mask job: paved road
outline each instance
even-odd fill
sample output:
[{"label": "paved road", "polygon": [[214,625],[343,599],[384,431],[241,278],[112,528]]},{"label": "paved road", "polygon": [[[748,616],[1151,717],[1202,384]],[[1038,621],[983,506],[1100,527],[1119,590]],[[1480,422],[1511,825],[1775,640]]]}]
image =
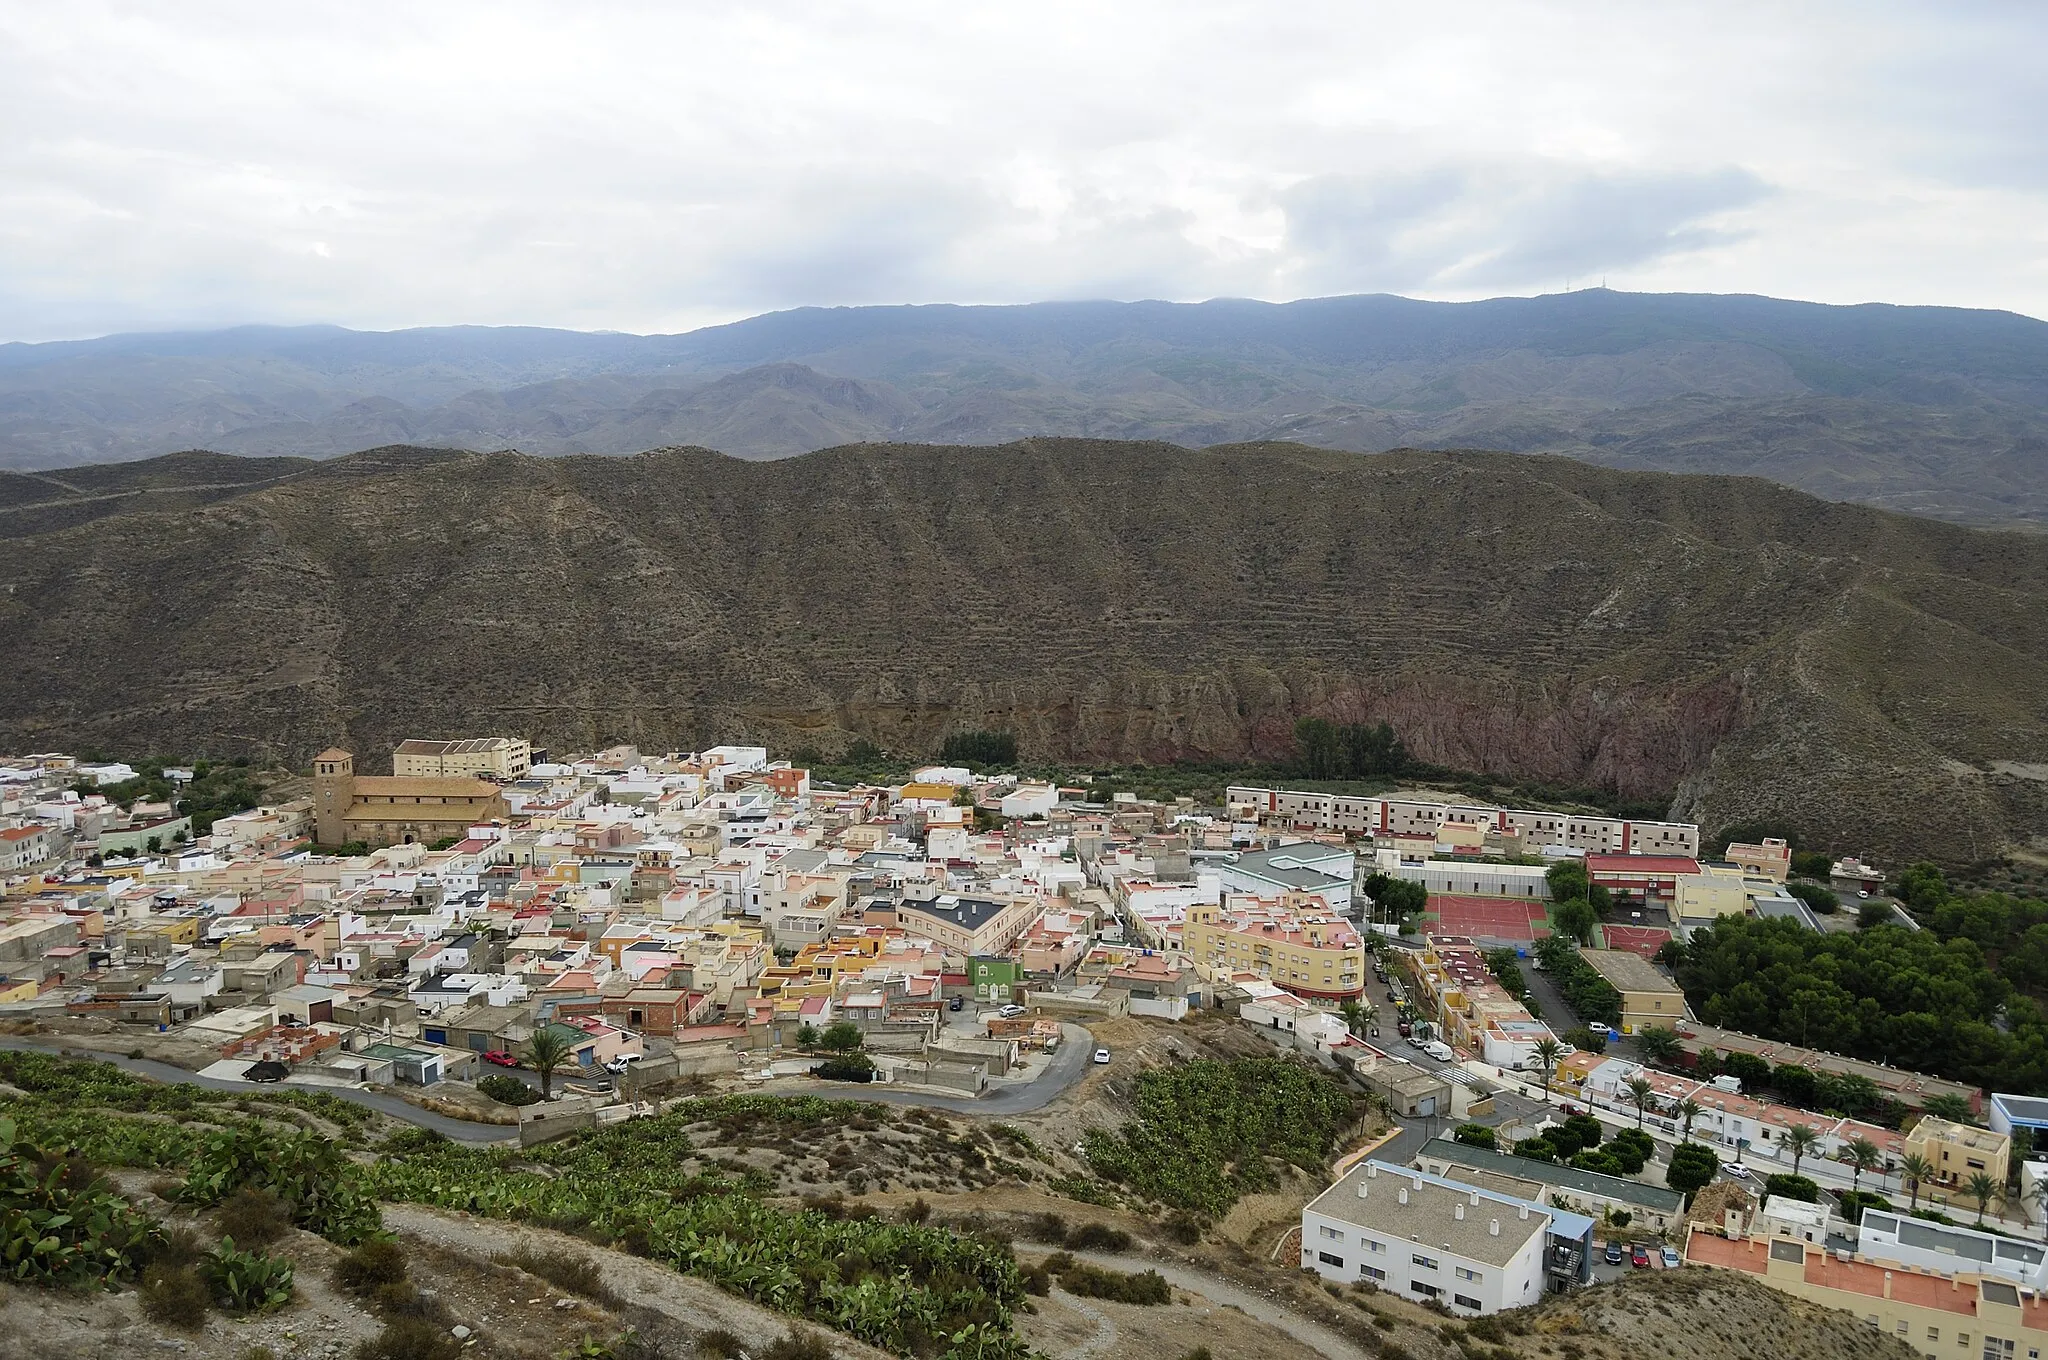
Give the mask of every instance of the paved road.
[{"label": "paved road", "polygon": [[1294,1313],[1267,1295],[1249,1290],[1208,1272],[1192,1268],[1154,1254],[1143,1259],[1081,1251],[1069,1251],[1077,1259],[1112,1271],[1129,1272],[1135,1268],[1154,1270],[1174,1287],[1201,1294],[1221,1305],[1234,1306],[1253,1319],[1281,1331],[1311,1350],[1332,1360],[1366,1360],[1367,1352],[1335,1331]]},{"label": "paved road", "polygon": [[[1064,1024],[1062,1043],[1044,1072],[1030,1082],[994,1087],[981,1097],[952,1097],[907,1090],[863,1087],[848,1083],[811,1083],[803,1093],[925,1107],[995,1117],[1027,1113],[1041,1109],[1081,1079],[1090,1069],[1096,1040],[1084,1026]],[[460,1120],[425,1110],[397,1098],[351,1087],[289,1086],[296,1090],[320,1090],[364,1107],[468,1143],[512,1142],[517,1136],[510,1127]],[[17,1038],[0,1038],[0,1048],[48,1052],[105,1062],[157,1081],[186,1083],[221,1091],[266,1091],[278,1088],[261,1083],[205,1077],[169,1064],[61,1044]],[[531,1077],[514,1069],[513,1075]]]},{"label": "paved road", "polygon": [[169,1064],[50,1042],[37,1042],[20,1038],[0,1038],[0,1048],[21,1051],[40,1051],[104,1062],[159,1082],[189,1084],[216,1091],[270,1092],[280,1089],[324,1092],[381,1114],[437,1131],[452,1139],[470,1144],[515,1141],[517,1132],[509,1126],[485,1124],[456,1119],[425,1110],[397,1098],[355,1088],[299,1085],[278,1086],[232,1079],[209,1078]]}]

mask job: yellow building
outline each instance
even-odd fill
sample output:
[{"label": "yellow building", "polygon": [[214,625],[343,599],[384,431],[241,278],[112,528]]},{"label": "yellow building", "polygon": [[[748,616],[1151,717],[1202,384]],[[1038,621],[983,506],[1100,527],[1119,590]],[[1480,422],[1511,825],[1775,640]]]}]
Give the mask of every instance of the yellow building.
[{"label": "yellow building", "polygon": [[450,777],[356,776],[350,753],[332,748],[314,758],[314,817],[319,843],[331,847],[358,841],[372,847],[395,844],[429,843],[465,836],[473,824],[507,819],[510,809],[497,785],[479,779]]},{"label": "yellow building", "polygon": [[1706,866],[1699,874],[1682,874],[1677,877],[1674,904],[1675,914],[1681,918],[1696,919],[1745,914],[1749,906],[1742,871]]},{"label": "yellow building", "polygon": [[1739,1271],[1781,1292],[1854,1315],[1878,1333],[1904,1343],[1930,1360],[2036,1360],[2048,1346],[2048,1301],[2007,1281],[1990,1276],[1963,1274],[1945,1276],[1860,1258],[1842,1259],[1821,1246],[1786,1237],[1730,1237],[1695,1226],[1691,1231],[1683,1254],[1688,1264]]},{"label": "yellow building", "polygon": [[1366,972],[1364,940],[1356,927],[1328,907],[1320,895],[1288,894],[1269,898],[1233,894],[1223,905],[1198,904],[1188,908],[1182,927],[1182,951],[1196,963],[1221,972],[1250,971],[1288,991],[1310,1000],[1340,1003],[1362,997]]},{"label": "yellow building", "polygon": [[1723,857],[1730,863],[1760,876],[1782,883],[1789,877],[1791,852],[1785,839],[1767,838],[1756,844],[1730,842]]},{"label": "yellow building", "polygon": [[524,738],[493,737],[443,741],[410,739],[401,742],[394,750],[394,776],[416,778],[483,778],[506,782],[525,777],[531,766],[531,745]]},{"label": "yellow building", "polygon": [[1684,997],[1680,988],[1639,955],[1627,951],[1600,949],[1581,950],[1581,957],[1621,995],[1621,1027],[1624,1033],[1634,1033],[1646,1027],[1674,1028],[1684,1015]]},{"label": "yellow building", "polygon": [[2008,1174],[2011,1143],[2009,1135],[1932,1116],[1922,1116],[1905,1137],[1904,1154],[1922,1156],[1934,1169],[1936,1181],[1945,1188],[1956,1189],[1966,1186],[1972,1176],[1983,1172],[2003,1187]]}]

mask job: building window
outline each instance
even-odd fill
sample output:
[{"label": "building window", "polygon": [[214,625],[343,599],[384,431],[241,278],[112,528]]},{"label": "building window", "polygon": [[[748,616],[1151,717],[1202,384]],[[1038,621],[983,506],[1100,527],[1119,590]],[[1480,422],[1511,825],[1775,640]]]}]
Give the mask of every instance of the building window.
[{"label": "building window", "polygon": [[1938,1327],[1931,1326],[1927,1328],[1926,1337],[1927,1341],[1939,1341],[1939,1331]]},{"label": "building window", "polygon": [[1383,1283],[1389,1278],[1384,1270],[1369,1266],[1362,1266],[1361,1271],[1362,1276],[1376,1282]]},{"label": "building window", "polygon": [[1454,1294],[1454,1303],[1460,1306],[1477,1311],[1483,1308],[1481,1301],[1475,1298],[1461,1294]]},{"label": "building window", "polygon": [[1343,1258],[1327,1252],[1318,1252],[1318,1259],[1322,1264],[1342,1269],[1345,1263]]},{"label": "building window", "polygon": [[1422,1268],[1434,1270],[1439,1268],[1439,1261],[1419,1254],[1411,1254],[1411,1260],[1414,1265]]},{"label": "building window", "polygon": [[1431,1298],[1438,1297],[1441,1292],[1437,1287],[1426,1283],[1417,1281],[1410,1284],[1411,1291]]},{"label": "building window", "polygon": [[1360,1239],[1370,1252],[1383,1254],[1386,1249],[1385,1243],[1368,1239]]},{"label": "building window", "polygon": [[1479,1271],[1463,1267],[1457,1267],[1454,1272],[1459,1279],[1475,1283],[1481,1281],[1483,1277]]},{"label": "building window", "polygon": [[1321,1235],[1328,1240],[1342,1241],[1344,1236],[1341,1230],[1325,1225],[1320,1228]]}]

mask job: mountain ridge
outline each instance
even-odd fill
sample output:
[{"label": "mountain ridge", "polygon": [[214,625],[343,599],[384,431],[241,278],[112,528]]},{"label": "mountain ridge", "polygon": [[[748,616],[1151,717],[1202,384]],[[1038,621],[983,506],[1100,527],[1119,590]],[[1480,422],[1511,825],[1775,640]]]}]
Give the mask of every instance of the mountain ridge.
[{"label": "mountain ridge", "polygon": [[332,328],[257,328],[0,348],[0,466],[24,470],[201,448],[245,454],[332,456],[396,442],[545,453],[631,453],[655,445],[706,445],[743,457],[784,457],[855,441],[997,444],[1034,436],[1155,439],[1196,445],[1281,438],[1364,453],[1419,446],[1557,453],[1617,467],[1762,475],[1815,493],[1964,522],[2048,527],[2048,325],[2017,314],[1870,304],[1836,307],[1740,295],[1637,295],[1591,290],[1536,298],[1434,304],[1380,294],[1293,302],[1109,303],[797,309],[667,337],[470,326],[371,334]]},{"label": "mountain ridge", "polygon": [[1277,443],[1188,449],[1162,443],[1034,439],[996,448],[861,444],[765,463],[693,448],[567,459],[400,448],[299,465],[231,492],[188,489],[224,459],[140,470],[159,488],[125,487],[112,468],[86,493],[0,512],[0,620],[16,640],[18,684],[0,700],[0,744],[263,752],[298,759],[333,740],[371,751],[418,730],[513,730],[566,749],[630,740],[669,749],[737,738],[834,750],[857,738],[920,754],[957,729],[1007,727],[1032,757],[1073,761],[1274,759],[1286,755],[1298,716],[1391,722],[1420,757],[1446,765],[1657,800],[1711,829],[1769,821],[1876,854],[1971,859],[2033,845],[2047,824],[2048,664],[2048,541],[1829,503],[1763,481],[1618,471],[1551,456],[1422,451],[1363,456]]}]

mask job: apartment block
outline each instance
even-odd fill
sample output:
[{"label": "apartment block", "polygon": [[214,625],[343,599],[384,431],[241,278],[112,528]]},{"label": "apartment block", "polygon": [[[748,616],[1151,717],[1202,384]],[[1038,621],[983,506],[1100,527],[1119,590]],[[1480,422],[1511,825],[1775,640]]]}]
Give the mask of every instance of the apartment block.
[{"label": "apartment block", "polygon": [[1590,1218],[1379,1161],[1366,1160],[1304,1208],[1301,1223],[1301,1265],[1338,1284],[1366,1281],[1411,1300],[1438,1302],[1460,1316],[1480,1316],[1536,1303],[1546,1291],[1589,1279],[1593,1224]]},{"label": "apartment block", "polygon": [[1424,836],[1456,842],[1489,832],[1517,836],[1528,848],[1559,847],[1587,853],[1697,856],[1700,846],[1696,825],[1449,803],[1417,798],[1356,796],[1233,785],[1225,793],[1232,814],[1246,814],[1268,825],[1295,830],[1326,830],[1378,838]]},{"label": "apartment block", "polygon": [[1234,893],[1221,904],[1191,906],[1182,924],[1182,947],[1188,959],[1219,971],[1250,971],[1293,994],[1312,1000],[1337,1003],[1361,997],[1367,970],[1363,937],[1355,926],[1336,913],[1320,895],[1288,894],[1267,898]]}]

